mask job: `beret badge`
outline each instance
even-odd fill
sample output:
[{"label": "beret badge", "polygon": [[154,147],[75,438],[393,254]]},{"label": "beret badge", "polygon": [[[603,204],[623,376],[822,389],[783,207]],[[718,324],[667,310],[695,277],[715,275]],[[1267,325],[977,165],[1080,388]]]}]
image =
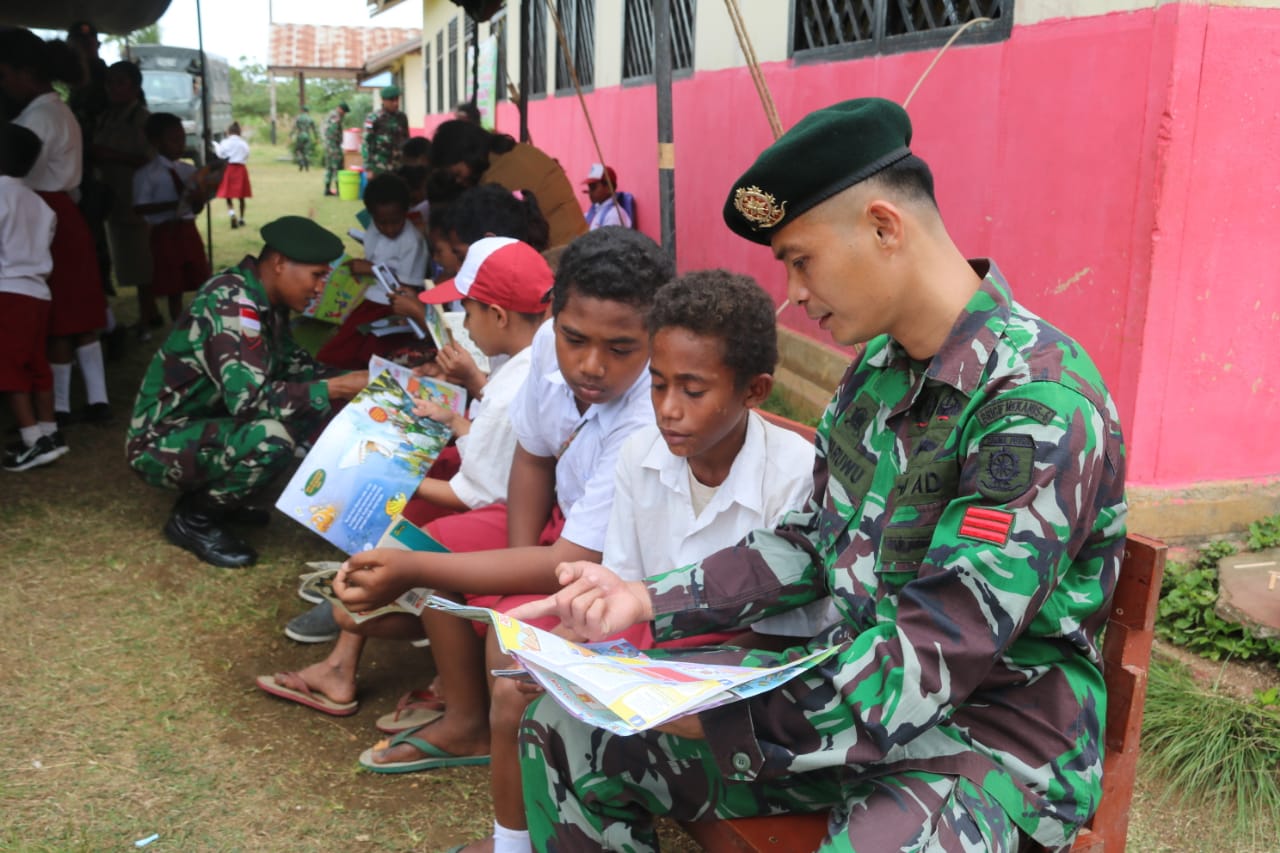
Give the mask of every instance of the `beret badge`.
[{"label": "beret badge", "polygon": [[735,189],[733,204],[737,211],[757,229],[774,227],[786,216],[786,201],[778,205],[774,196],[755,185],[743,188]]}]

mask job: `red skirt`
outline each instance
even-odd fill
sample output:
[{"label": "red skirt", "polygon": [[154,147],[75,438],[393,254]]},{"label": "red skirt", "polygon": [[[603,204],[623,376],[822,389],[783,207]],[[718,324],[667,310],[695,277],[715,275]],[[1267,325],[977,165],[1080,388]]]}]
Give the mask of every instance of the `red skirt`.
[{"label": "red skirt", "polygon": [[52,298],[48,334],[52,337],[61,337],[99,330],[107,325],[107,302],[102,286],[93,237],[75,202],[64,192],[42,192],[37,193],[56,214],[57,222],[51,248],[53,267],[48,280]]},{"label": "red skirt", "polygon": [[189,220],[178,220],[151,225],[150,242],[152,261],[152,293],[158,296],[169,296],[197,290],[210,276],[211,272],[201,237],[193,221]]},{"label": "red skirt", "polygon": [[216,198],[232,199],[249,198],[253,196],[248,172],[245,164],[227,164],[217,191]]}]

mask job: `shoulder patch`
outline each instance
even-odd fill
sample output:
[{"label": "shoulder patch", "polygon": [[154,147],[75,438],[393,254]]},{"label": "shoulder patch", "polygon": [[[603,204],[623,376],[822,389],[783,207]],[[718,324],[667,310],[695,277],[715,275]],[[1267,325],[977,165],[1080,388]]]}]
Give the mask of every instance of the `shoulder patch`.
[{"label": "shoulder patch", "polygon": [[261,320],[257,306],[249,300],[241,298],[238,302],[238,312],[240,327],[243,333],[247,335],[257,335],[261,328]]},{"label": "shoulder patch", "polygon": [[975,506],[969,506],[960,520],[959,535],[972,539],[990,542],[1002,546],[1007,543],[1014,517],[1013,513],[1007,511]]},{"label": "shoulder patch", "polygon": [[1029,434],[996,434],[986,436],[979,442],[977,487],[981,494],[995,501],[1004,502],[1023,494],[1031,486],[1036,442]]},{"label": "shoulder patch", "polygon": [[1003,416],[1018,416],[1027,417],[1044,425],[1050,424],[1056,412],[1050,407],[1037,401],[1023,398],[1010,397],[995,400],[979,409],[974,417],[983,428],[989,426]]}]

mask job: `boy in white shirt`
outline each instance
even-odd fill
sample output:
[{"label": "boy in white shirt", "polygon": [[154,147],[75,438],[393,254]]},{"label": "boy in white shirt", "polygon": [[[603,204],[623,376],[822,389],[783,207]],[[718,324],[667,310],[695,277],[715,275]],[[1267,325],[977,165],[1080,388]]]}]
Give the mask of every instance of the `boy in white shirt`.
[{"label": "boy in white shirt", "polygon": [[[671,260],[648,236],[627,229],[609,228],[587,233],[570,244],[559,261],[551,302],[553,321],[539,330],[532,347],[530,375],[510,411],[518,442],[509,482],[507,507],[495,506],[434,521],[426,530],[453,552],[445,554],[374,550],[351,556],[334,582],[347,607],[361,612],[393,599],[412,587],[429,587],[442,594],[503,610],[523,596],[538,596],[555,591],[555,566],[567,560],[600,559],[613,500],[616,459],[626,438],[653,421],[649,393],[647,316],[659,287],[673,276]],[[421,619],[431,643],[445,709],[443,717],[425,726],[401,732],[388,749],[371,749],[361,756],[361,765],[376,772],[405,772],[457,765],[489,763],[488,691],[483,642],[470,623],[427,609]]]},{"label": "boy in white shirt", "polygon": [[46,280],[53,266],[50,249],[56,225],[55,213],[22,180],[36,162],[42,144],[34,132],[16,124],[0,124],[0,395],[6,396],[20,431],[21,442],[5,451],[2,464],[6,470],[21,471],[50,463],[68,451],[58,430],[54,412],[53,377],[46,355],[46,340],[52,296]]},{"label": "boy in white shirt", "polygon": [[[370,180],[364,191],[364,203],[374,226],[365,230],[363,241],[365,259],[352,259],[346,262],[355,275],[371,277],[375,263],[385,265],[401,284],[420,290],[425,282],[429,253],[426,241],[416,228],[409,225],[410,191],[404,180],[394,173],[384,173]],[[383,339],[367,332],[368,325],[392,314],[391,300],[384,288],[375,281],[366,288],[362,302],[350,314],[334,335],[317,353],[317,360],[324,364],[345,369],[361,369],[373,354],[388,357],[407,343],[406,335],[390,335]]]},{"label": "boy in white shirt", "polygon": [[207,191],[198,178],[196,166],[179,159],[186,148],[186,136],[180,117],[169,113],[155,113],[148,117],[143,129],[148,141],[156,150],[156,156],[135,172],[133,180],[134,210],[149,224],[152,265],[152,295],[166,295],[170,320],[175,321],[181,312],[184,292],[195,292],[210,277],[211,271],[202,240],[195,224],[195,215],[204,207]]},{"label": "boy in white shirt", "polygon": [[[450,479],[424,478],[404,514],[416,523],[507,501],[507,482],[517,441],[510,419],[510,407],[530,372],[532,340],[545,319],[546,306],[542,299],[552,286],[553,274],[542,256],[527,244],[507,238],[485,238],[472,245],[456,278],[420,295],[423,302],[437,303],[461,299],[467,315],[464,323],[476,346],[489,357],[510,356],[489,376],[472,422],[432,402],[415,402],[415,414],[445,422],[458,437],[456,445],[462,465]],[[334,620],[340,630],[336,644],[324,660],[299,671],[258,677],[257,685],[267,693],[338,717],[356,712],[358,705],[354,698],[358,664],[367,636],[419,640],[424,632],[418,618],[394,613],[359,625],[326,601],[290,623],[285,635],[304,642],[310,637],[297,633]]]},{"label": "boy in white shirt", "polygon": [[[800,435],[772,424],[751,410],[770,396],[777,357],[775,314],[771,299],[752,279],[720,270],[687,273],[659,290],[649,320],[651,339],[651,394],[656,422],[628,438],[618,459],[615,496],[602,561],[627,581],[679,567],[734,543],[759,526],[774,524],[792,508],[803,504],[812,488],[813,445]],[[492,683],[491,725],[491,789],[495,812],[493,853],[526,853],[531,850],[526,826],[516,737],[526,704],[541,690],[499,677]],[[514,666],[491,636],[485,665],[491,670]],[[653,645],[646,625],[642,636],[625,635],[639,646]],[[461,848],[465,851],[488,850],[489,838]],[[806,626],[780,626],[804,631]]]}]

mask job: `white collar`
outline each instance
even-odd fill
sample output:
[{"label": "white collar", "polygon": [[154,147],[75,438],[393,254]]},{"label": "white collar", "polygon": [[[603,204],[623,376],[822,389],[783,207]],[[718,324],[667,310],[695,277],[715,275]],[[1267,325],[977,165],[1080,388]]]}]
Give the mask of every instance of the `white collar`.
[{"label": "white collar", "polygon": [[[747,433],[743,444],[734,460],[728,475],[706,508],[720,510],[731,501],[757,513],[763,513],[765,505],[766,426],[763,418],[753,411],[748,416]],[[672,454],[659,434],[642,462],[643,467],[657,471],[664,486],[685,496],[690,494],[688,479],[690,473],[687,459]]]}]

